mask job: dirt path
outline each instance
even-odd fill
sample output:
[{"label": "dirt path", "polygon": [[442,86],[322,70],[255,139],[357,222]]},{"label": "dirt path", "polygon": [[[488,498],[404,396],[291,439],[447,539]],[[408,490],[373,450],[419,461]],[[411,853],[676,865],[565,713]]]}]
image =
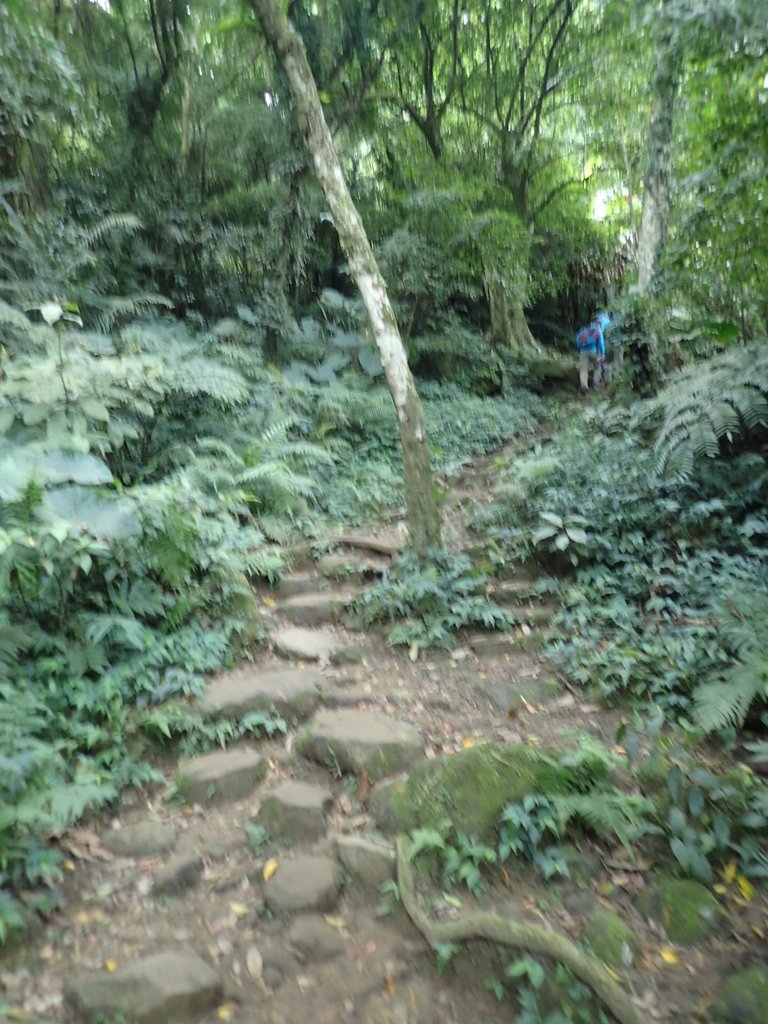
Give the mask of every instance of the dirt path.
[{"label": "dirt path", "polygon": [[[452,653],[408,655],[388,647],[380,633],[357,634],[338,607],[344,584],[319,574],[315,564],[295,567],[278,594],[261,594],[266,619],[283,659],[271,648],[254,662],[211,681],[209,700],[218,713],[243,714],[237,700],[285,701],[287,734],[242,746],[251,753],[236,765],[227,760],[180,766],[165,764],[166,789],[125,796],[112,818],[69,833],[65,901],[34,944],[0,966],[10,1019],[61,1024],[101,1012],[101,1024],[117,1024],[132,1006],[145,1022],[235,1021],[241,1024],[464,1024],[468,1021],[509,1022],[516,1010],[496,997],[511,955],[484,941],[472,942],[441,976],[435,958],[392,894],[393,862],[388,845],[367,840],[379,831],[370,795],[387,784],[375,753],[382,750],[387,723],[412,729],[418,754],[431,759],[492,740],[564,749],[586,734],[611,747],[619,718],[562,687],[534,649],[547,617],[529,595],[531,581],[519,578],[503,590],[502,599],[516,601],[522,623],[510,637],[467,635]],[[674,952],[658,927],[639,917],[631,903],[645,884],[644,873],[629,869],[625,852],[597,845],[576,851],[571,881],[547,885],[529,869],[496,870],[477,899],[463,889],[435,895],[437,912],[445,918],[484,909],[550,926],[573,938],[581,936],[587,916],[603,905],[626,915],[638,940],[632,963],[611,968],[649,1021],[704,1021],[719,980],[742,963],[745,928],[762,929],[764,906],[734,930],[726,918],[707,943]],[[465,543],[464,508],[486,497],[493,459],[466,471],[449,501],[451,537],[456,545]],[[336,744],[337,758],[312,755],[305,739],[321,718],[333,728],[349,721],[373,730],[367,750]],[[381,533],[378,553],[369,550],[371,538],[347,537],[345,561],[364,560],[369,576],[386,561],[390,534]],[[296,640],[320,642],[313,664],[297,656]]]}]

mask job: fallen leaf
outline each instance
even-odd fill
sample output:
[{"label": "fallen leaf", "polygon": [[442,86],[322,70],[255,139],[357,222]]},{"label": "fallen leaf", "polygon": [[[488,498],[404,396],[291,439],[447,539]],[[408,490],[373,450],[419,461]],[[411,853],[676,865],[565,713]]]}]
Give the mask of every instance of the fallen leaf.
[{"label": "fallen leaf", "polygon": [[247,916],[249,912],[249,908],[244,904],[237,902],[229,902],[229,910],[238,918]]},{"label": "fallen leaf", "polygon": [[268,607],[272,607],[276,604],[275,599],[269,596],[265,596],[262,603]]},{"label": "fallen leaf", "polygon": [[219,1005],[217,1012],[217,1019],[223,1022],[227,1022],[232,1020],[238,1009],[237,1004],[230,1002]]},{"label": "fallen leaf", "polygon": [[346,920],[342,917],[325,914],[324,917],[325,922],[330,926],[340,930],[346,928]]},{"label": "fallen leaf", "polygon": [[661,957],[667,965],[674,965],[679,963],[679,958],[673,949],[669,947],[662,947],[659,951]]},{"label": "fallen leaf", "polygon": [[62,868],[67,871],[72,872],[76,871],[76,866],[73,861],[69,859],[65,859],[62,863]]},{"label": "fallen leaf", "polygon": [[442,895],[444,900],[447,904],[455,909],[461,909],[462,905],[461,901],[456,897],[443,891]]},{"label": "fallen leaf", "polygon": [[246,956],[246,967],[251,977],[257,981],[261,980],[263,973],[263,959],[258,949],[254,945],[248,949]]},{"label": "fallen leaf", "polygon": [[742,896],[746,902],[750,902],[754,894],[754,888],[747,878],[740,874],[737,879],[737,883]]},{"label": "fallen leaf", "polygon": [[418,661],[419,653],[419,647],[418,643],[414,641],[410,646],[409,651],[409,657],[412,662]]},{"label": "fallen leaf", "polygon": [[621,976],[618,972],[608,965],[604,964],[605,969],[611,978],[617,982],[621,981]]},{"label": "fallen leaf", "polygon": [[735,881],[737,873],[737,861],[732,858],[724,867],[722,871],[722,877],[726,884],[731,884]]},{"label": "fallen leaf", "polygon": [[713,886],[713,891],[719,895],[724,895],[728,892],[727,886],[721,883],[718,883]]},{"label": "fallen leaf", "polygon": [[472,738],[467,738],[462,741],[462,748],[467,749],[474,747],[475,742]]},{"label": "fallen leaf", "polygon": [[272,858],[265,863],[262,872],[262,876],[265,881],[267,881],[274,875],[278,868],[278,859]]},{"label": "fallen leaf", "polygon": [[110,958],[104,961],[104,966],[105,970],[109,973],[115,973],[118,968],[118,964],[116,960]]}]

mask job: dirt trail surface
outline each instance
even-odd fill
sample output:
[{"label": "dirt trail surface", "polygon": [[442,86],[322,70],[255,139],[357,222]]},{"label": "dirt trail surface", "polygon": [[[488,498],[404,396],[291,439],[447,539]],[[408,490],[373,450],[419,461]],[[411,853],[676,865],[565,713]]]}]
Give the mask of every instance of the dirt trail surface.
[{"label": "dirt trail surface", "polygon": [[[255,660],[213,679],[199,709],[203,714],[236,716],[274,708],[288,721],[288,734],[163,767],[168,787],[124,797],[112,818],[75,829],[63,839],[67,856],[64,904],[35,940],[0,962],[0,984],[12,1021],[163,1024],[232,1021],[245,1024],[463,1024],[468,1021],[509,1022],[517,1012],[509,996],[498,1002],[505,966],[521,954],[483,939],[469,939],[441,975],[432,951],[395,896],[395,844],[376,800],[417,762],[454,754],[490,741],[563,750],[587,734],[612,747],[618,717],[566,690],[535,650],[549,614],[531,599],[531,581],[517,577],[502,586],[503,597],[518,607],[520,624],[510,635],[468,635],[450,653],[410,655],[387,646],[381,635],[357,632],[342,609],[351,577],[362,588],[401,546],[392,530],[342,536],[333,555],[291,573],[278,592],[261,594],[273,644]],[[745,955],[764,935],[764,904],[756,898],[738,920],[718,907],[708,933],[696,945],[676,946],[634,904],[647,884],[646,867],[600,842],[571,851],[571,879],[547,884],[524,864],[492,868],[484,892],[476,898],[463,888],[445,893],[417,878],[435,921],[453,921],[482,911],[552,929],[582,943],[601,911],[616,911],[630,928],[621,960],[606,967],[640,1020],[671,1022],[739,1019],[710,1014],[723,980],[745,966]],[[464,542],[462,508],[487,495],[490,461],[466,472],[452,498],[451,532],[456,544]]]}]

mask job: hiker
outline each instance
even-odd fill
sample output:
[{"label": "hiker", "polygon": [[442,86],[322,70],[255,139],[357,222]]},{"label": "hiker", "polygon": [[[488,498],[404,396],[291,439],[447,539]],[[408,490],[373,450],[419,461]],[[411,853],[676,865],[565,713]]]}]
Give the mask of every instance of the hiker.
[{"label": "hiker", "polygon": [[610,321],[609,313],[600,313],[588,324],[580,328],[576,335],[576,345],[579,352],[579,363],[580,393],[585,394],[588,387],[589,369],[593,368],[593,387],[597,387],[602,381],[606,352],[605,341],[603,332]]}]

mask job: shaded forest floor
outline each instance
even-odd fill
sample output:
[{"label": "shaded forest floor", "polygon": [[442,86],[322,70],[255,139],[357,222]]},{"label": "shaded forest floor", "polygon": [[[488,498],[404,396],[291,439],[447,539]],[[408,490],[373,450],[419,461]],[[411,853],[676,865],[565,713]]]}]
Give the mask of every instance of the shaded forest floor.
[{"label": "shaded forest floor", "polygon": [[[370,861],[351,858],[348,840],[379,833],[373,796],[389,783],[299,754],[296,741],[307,717],[346,714],[405,723],[418,731],[420,753],[430,760],[494,740],[562,751],[589,737],[612,749],[621,715],[590,702],[564,685],[537,649],[549,614],[524,594],[531,580],[517,575],[499,586],[526,610],[513,634],[467,634],[452,652],[420,652],[414,661],[407,650],[390,648],[379,630],[360,632],[338,606],[348,584],[319,574],[314,560],[298,561],[279,593],[259,594],[274,645],[237,669],[211,681],[211,694],[249,686],[256,677],[293,664],[297,686],[307,671],[318,696],[289,717],[287,734],[245,745],[259,760],[258,778],[226,795],[216,782],[195,795],[177,782],[177,764],[171,756],[159,760],[168,785],[155,791],[126,794],[112,816],[74,830],[61,841],[67,855],[64,904],[34,940],[0,963],[0,981],[11,1020],[64,1023],[89,1013],[110,1024],[121,1020],[141,984],[162,988],[168,964],[156,955],[167,949],[198,956],[213,969],[215,981],[174,1002],[149,1002],[145,1020],[297,1024],[304,1021],[352,1024],[463,1024],[467,1021],[508,1022],[517,1011],[513,987],[503,971],[517,956],[481,940],[470,942],[438,973],[435,956],[408,918],[389,883],[395,864],[373,851]],[[482,909],[549,927],[579,941],[589,918],[602,908],[617,912],[633,936],[623,960],[606,969],[623,985],[643,1019],[679,1024],[714,1020],[710,1009],[724,980],[745,966],[768,935],[765,897],[742,900],[721,886],[715,918],[696,944],[672,944],[661,925],[639,912],[635,899],[652,884],[654,867],[644,856],[593,836],[570,850],[571,879],[546,882],[524,861],[489,867],[480,895],[421,882],[435,915],[447,920]],[[467,509],[486,499],[496,460],[489,458],[465,469],[446,499],[449,543],[465,546]],[[281,838],[258,826],[271,797],[289,782],[303,782],[303,800],[289,800]],[[389,559],[385,552],[361,554],[367,538],[360,534],[335,547],[351,563],[362,558],[370,575]],[[269,887],[291,863],[303,865],[287,893],[275,895]],[[313,664],[290,647],[295,639],[319,642]],[[542,1015],[520,1018],[533,1024],[558,1005],[556,984],[542,1000]],[[599,1020],[593,1005],[577,996],[574,1020]],[[137,960],[143,963],[140,980],[109,990]],[[389,526],[367,537],[386,549],[393,535]],[[104,993],[94,995],[80,977],[106,981]],[[330,883],[322,886],[330,862]]]}]

